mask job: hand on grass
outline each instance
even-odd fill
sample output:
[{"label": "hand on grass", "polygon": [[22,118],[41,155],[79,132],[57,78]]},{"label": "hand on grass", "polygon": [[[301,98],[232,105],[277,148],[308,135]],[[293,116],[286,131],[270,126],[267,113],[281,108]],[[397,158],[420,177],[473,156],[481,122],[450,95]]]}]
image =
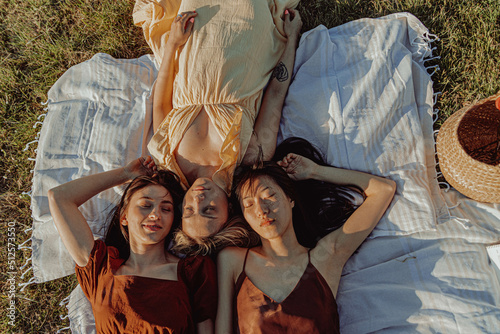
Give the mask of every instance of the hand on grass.
[{"label": "hand on grass", "polygon": [[189,12],[183,12],[176,16],[171,26],[171,29],[168,41],[176,49],[185,44],[191,33],[194,23],[194,19],[198,14],[193,11]]},{"label": "hand on grass", "polygon": [[291,179],[295,180],[303,180],[310,179],[318,165],[309,159],[299,155],[292,153],[291,152],[281,160],[276,163],[285,170]]},{"label": "hand on grass", "polygon": [[126,165],[124,168],[126,174],[130,180],[131,180],[139,176],[152,176],[156,173],[157,169],[156,164],[150,156],[145,156],[134,160]]}]

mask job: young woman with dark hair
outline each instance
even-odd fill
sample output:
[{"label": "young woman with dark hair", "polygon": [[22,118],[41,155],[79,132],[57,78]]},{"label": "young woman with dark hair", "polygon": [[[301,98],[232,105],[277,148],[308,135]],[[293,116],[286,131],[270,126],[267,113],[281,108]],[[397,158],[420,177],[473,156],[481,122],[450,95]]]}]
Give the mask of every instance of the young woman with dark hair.
[{"label": "young woman with dark hair", "polygon": [[[217,287],[214,263],[207,257],[190,257],[181,259],[166,251],[172,233],[181,221],[180,208],[184,192],[176,175],[168,171],[157,171],[151,157],[136,159],[124,167],[74,180],[50,190],[48,195],[51,213],[62,240],[76,264],[76,274],[83,291],[91,303],[98,333],[142,333],[146,332],[163,333],[213,333],[217,295]],[[95,240],[84,216],[79,210],[79,206],[102,191],[132,181],[126,189],[119,204],[112,214],[111,225],[106,237],[106,242]]]},{"label": "young woman with dark hair", "polygon": [[[247,223],[260,235],[261,245],[248,249],[229,247],[220,252],[218,258],[219,302],[215,333],[287,333],[291,332],[310,333],[339,333],[339,323],[337,307],[335,300],[344,264],[371,232],[391,202],[395,191],[395,181],[360,172],[320,165],[300,155],[289,153],[278,164],[269,162],[260,167],[242,167],[235,177],[235,192]],[[353,212],[341,227],[331,232],[318,241],[314,248],[308,249],[298,242],[293,222],[296,217],[293,210],[298,203],[292,179],[297,180],[312,179],[337,184],[358,187],[364,191],[366,197],[362,204]]]}]

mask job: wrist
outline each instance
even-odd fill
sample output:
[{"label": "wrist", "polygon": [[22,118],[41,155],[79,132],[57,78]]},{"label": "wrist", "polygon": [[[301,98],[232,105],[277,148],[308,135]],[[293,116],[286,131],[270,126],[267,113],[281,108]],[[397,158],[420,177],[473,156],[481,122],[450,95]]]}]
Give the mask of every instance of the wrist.
[{"label": "wrist", "polygon": [[170,38],[167,40],[166,47],[166,51],[168,52],[172,52],[172,53],[176,51],[182,44],[174,41]]},{"label": "wrist", "polygon": [[311,170],[309,174],[309,179],[312,179],[322,181],[323,179],[323,173],[322,168],[325,168],[325,166],[322,166],[315,163]]},{"label": "wrist", "polygon": [[126,168],[128,167],[122,167],[118,169],[119,179],[120,184],[123,183],[130,181],[135,178],[135,174],[134,176],[133,173]]},{"label": "wrist", "polygon": [[296,46],[298,42],[299,38],[298,34],[292,34],[287,36],[287,45]]}]

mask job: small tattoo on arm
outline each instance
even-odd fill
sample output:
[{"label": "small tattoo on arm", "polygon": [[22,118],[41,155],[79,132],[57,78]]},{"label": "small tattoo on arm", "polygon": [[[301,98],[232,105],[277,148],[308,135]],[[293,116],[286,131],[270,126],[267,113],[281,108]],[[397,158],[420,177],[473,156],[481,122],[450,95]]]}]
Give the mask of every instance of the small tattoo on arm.
[{"label": "small tattoo on arm", "polygon": [[274,77],[275,78],[280,82],[286,81],[289,78],[288,71],[284,63],[280,61],[276,67],[274,69],[271,77],[271,81]]}]

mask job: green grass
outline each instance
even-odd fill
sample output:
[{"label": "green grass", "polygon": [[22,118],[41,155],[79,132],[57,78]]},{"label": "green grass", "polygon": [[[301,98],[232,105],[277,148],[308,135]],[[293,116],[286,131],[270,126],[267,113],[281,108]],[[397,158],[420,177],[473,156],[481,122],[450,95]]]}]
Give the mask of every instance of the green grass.
[{"label": "green grass", "polygon": [[[32,162],[26,159],[35,156],[36,144],[23,152],[25,145],[34,139],[41,127],[33,128],[38,116],[43,112],[42,102],[47,99],[47,91],[68,68],[92,57],[95,53],[104,52],[118,58],[134,58],[150,52],[143,38],[141,30],[133,26],[131,16],[134,1],[126,0],[58,0],[32,0],[18,1],[0,0],[0,229],[6,231],[8,222],[16,221],[16,243],[19,244],[28,237],[23,231],[31,226],[30,199],[20,193],[30,191]],[[434,1],[414,0],[303,0],[299,6],[306,31],[322,23],[329,28],[363,17],[378,17],[397,12],[411,12],[442,40],[435,44],[442,59],[436,62],[442,69],[433,77],[435,91],[441,92],[437,106],[442,112],[436,128],[450,115],[464,105],[496,93],[500,88],[500,1],[438,0]],[[29,285],[22,293],[18,290],[16,298],[16,326],[10,326],[4,311],[0,320],[0,332],[29,333],[53,333],[62,327],[68,326],[68,321],[59,319],[59,315],[66,315],[66,309],[58,303],[70,293],[76,282],[73,276],[37,285]],[[5,283],[8,277],[7,256],[7,231],[0,233],[1,280]],[[18,250],[16,254],[17,268],[21,267],[30,255],[30,250]],[[7,285],[3,284],[0,306],[3,312],[7,307]],[[17,284],[32,277],[29,271],[22,280],[18,269]]]}]

